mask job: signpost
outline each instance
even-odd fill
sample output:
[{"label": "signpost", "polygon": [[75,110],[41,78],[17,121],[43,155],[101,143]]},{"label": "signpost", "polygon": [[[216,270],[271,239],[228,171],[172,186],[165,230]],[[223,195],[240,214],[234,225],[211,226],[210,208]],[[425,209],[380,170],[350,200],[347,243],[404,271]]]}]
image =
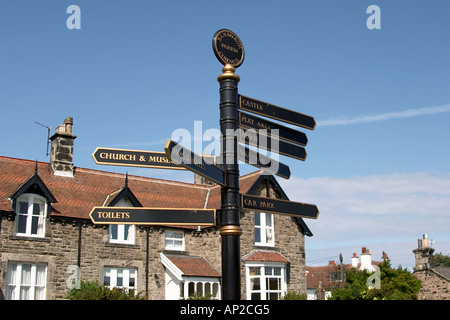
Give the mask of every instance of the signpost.
[{"label": "signpost", "polygon": [[297,217],[316,219],[318,218],[319,212],[316,205],[294,202],[287,200],[276,199],[264,197],[260,197],[251,195],[242,194],[241,197],[242,208],[247,210],[267,212],[268,213],[272,213]]},{"label": "signpost", "polygon": [[[242,232],[240,225],[240,218],[239,167],[237,153],[237,139],[228,136],[229,131],[235,133],[238,128],[237,110],[238,108],[238,90],[237,85],[241,78],[234,73],[236,68],[240,66],[244,59],[244,51],[242,43],[238,36],[229,30],[221,29],[214,34],[213,39],[213,50],[217,58],[224,66],[222,70],[222,74],[218,76],[220,99],[220,128],[222,136],[221,147],[221,155],[225,162],[223,165],[225,172],[225,180],[226,184],[221,188],[221,205],[220,209],[221,215],[220,228],[222,251],[222,297],[226,300],[240,300],[241,283],[240,270],[240,236]],[[227,141],[232,141],[233,147],[227,149]]]},{"label": "signpost", "polygon": [[[241,78],[233,72],[244,62],[244,48],[238,36],[230,30],[222,29],[214,34],[212,43],[214,54],[223,65],[222,74],[217,77],[220,87],[220,128],[222,136],[220,158],[226,161],[219,167],[215,162],[215,157],[198,155],[170,139],[165,146],[165,153],[157,152],[104,148],[97,148],[92,155],[97,164],[132,166],[171,169],[187,169],[221,185],[221,204],[216,222],[216,209],[111,207],[94,207],[89,216],[94,224],[178,225],[215,226],[220,225],[222,253],[222,298],[226,300],[240,300],[241,283],[240,266],[241,262],[240,249],[240,236],[242,232],[240,225],[240,213],[242,209],[306,218],[317,219],[319,212],[315,205],[291,201],[240,194],[239,179],[239,160],[248,163],[289,180],[291,173],[288,166],[239,144],[238,141],[300,160],[306,160],[306,152],[304,148],[308,141],[306,135],[293,129],[260,118],[247,113],[256,114],[311,130],[317,126],[313,117],[238,94],[237,85]],[[240,127],[250,129],[245,132]],[[238,130],[240,135],[234,136]]]},{"label": "signpost", "polygon": [[216,209],[190,209],[168,208],[154,208],[132,207],[94,207],[90,214],[90,218],[94,224],[124,224],[147,225],[184,225],[207,226],[214,226],[216,223]]},{"label": "signpost", "polygon": [[97,164],[106,165],[128,166],[152,168],[170,169],[179,170],[185,170],[185,168],[181,167],[169,160],[164,152],[142,151],[122,149],[106,148],[99,147],[93,152],[92,156]]},{"label": "signpost", "polygon": [[238,147],[238,159],[243,162],[254,166],[262,169],[270,173],[277,175],[286,179],[289,179],[291,174],[290,169],[288,166],[271,158],[259,153],[256,151],[239,144]]},{"label": "signpost", "polygon": [[291,143],[298,144],[305,147],[308,141],[306,134],[284,126],[277,124],[243,112],[239,111],[239,122],[240,126],[245,128],[263,130],[267,130],[267,134],[270,136],[275,131],[273,130],[278,130],[278,136],[279,138]]},{"label": "signpost", "polygon": [[179,165],[212,181],[221,185],[225,185],[225,173],[223,169],[216,165],[207,161],[201,156],[194,153],[188,149],[171,140],[167,140],[165,147],[165,152],[168,159]]},{"label": "signpost", "polygon": [[293,158],[304,161],[307,155],[305,149],[302,147],[279,140],[276,141],[276,145],[273,145],[273,140],[264,135],[262,135],[258,132],[253,130],[247,130],[244,132],[243,130],[239,130],[239,135],[238,137],[240,142],[255,146],[261,148],[287,156]]},{"label": "signpost", "polygon": [[316,124],[314,118],[310,116],[277,106],[264,102],[251,98],[245,96],[239,95],[239,109],[254,113],[274,119],[312,130],[314,130]]}]

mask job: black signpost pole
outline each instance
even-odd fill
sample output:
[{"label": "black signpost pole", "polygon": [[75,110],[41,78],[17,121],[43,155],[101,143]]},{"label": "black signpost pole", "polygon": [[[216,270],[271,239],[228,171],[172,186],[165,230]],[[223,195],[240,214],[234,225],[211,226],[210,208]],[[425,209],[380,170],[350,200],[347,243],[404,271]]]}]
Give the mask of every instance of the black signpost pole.
[{"label": "black signpost pole", "polygon": [[220,128],[222,136],[221,157],[225,174],[225,185],[221,187],[221,210],[220,231],[222,243],[222,300],[241,300],[240,257],[240,236],[242,232],[240,225],[240,213],[241,209],[239,189],[239,169],[236,131],[239,127],[238,111],[239,99],[237,85],[240,79],[235,73],[235,69],[241,65],[244,59],[244,48],[239,38],[231,30],[221,29],[214,34],[213,41],[213,51],[220,62],[224,65],[223,72],[217,79],[220,85]]},{"label": "black signpost pole", "polygon": [[234,72],[235,68],[230,65],[226,65],[223,69],[223,74],[218,77],[220,85],[220,125],[222,137],[222,159],[226,177],[226,185],[221,188],[221,228],[220,232],[222,241],[222,298],[225,300],[240,300],[240,236],[242,232],[240,224],[239,168],[237,154],[237,138],[235,133],[238,128],[238,95],[237,84],[240,78]]}]

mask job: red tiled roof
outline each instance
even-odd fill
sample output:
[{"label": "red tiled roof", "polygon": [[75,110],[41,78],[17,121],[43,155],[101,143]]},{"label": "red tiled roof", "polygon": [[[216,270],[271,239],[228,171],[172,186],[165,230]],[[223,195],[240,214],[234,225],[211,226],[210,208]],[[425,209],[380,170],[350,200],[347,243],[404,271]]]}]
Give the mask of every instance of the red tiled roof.
[{"label": "red tiled roof", "polygon": [[221,275],[215,268],[211,266],[211,264],[202,257],[195,256],[173,255],[165,255],[185,276],[212,277],[221,277]]},{"label": "red tiled roof", "polygon": [[247,255],[242,259],[245,261],[255,261],[274,262],[281,262],[285,263],[289,262],[285,257],[278,252],[270,251],[266,251],[256,250],[258,251],[254,251]]},{"label": "red tiled roof", "polygon": [[334,265],[329,265],[325,266],[321,266],[313,267],[306,266],[307,275],[306,276],[307,288],[318,288],[320,281],[322,288],[326,288],[330,287],[337,286],[335,282],[330,282],[329,273],[332,272],[336,272],[340,271],[340,266]]},{"label": "red tiled roof", "polygon": [[[330,273],[335,272],[340,272],[340,265],[335,264],[330,262],[327,266],[306,266],[307,278],[306,276],[307,284],[307,288],[318,288],[321,281],[322,287],[326,288],[339,286],[341,282],[337,279],[336,281],[331,281],[329,275]],[[361,265],[359,262],[356,268],[352,268],[352,264],[343,264],[344,272],[351,269],[358,270]],[[372,261],[372,265],[377,265],[382,263],[379,261]]]},{"label": "red tiled roof", "polygon": [[[74,177],[55,176],[47,162],[37,162],[38,174],[58,202],[52,205],[52,216],[89,219],[89,214],[94,206],[101,206],[111,200],[115,193],[123,188],[125,184],[125,175],[103,171],[75,167]],[[207,186],[136,176],[128,175],[128,186],[144,207],[195,208],[204,208],[206,202],[206,207],[212,209],[220,209],[220,186]],[[35,173],[35,161],[0,156],[0,211],[11,211],[9,197],[29,178]],[[257,179],[262,172],[258,171],[241,177],[241,192],[245,193]]]}]

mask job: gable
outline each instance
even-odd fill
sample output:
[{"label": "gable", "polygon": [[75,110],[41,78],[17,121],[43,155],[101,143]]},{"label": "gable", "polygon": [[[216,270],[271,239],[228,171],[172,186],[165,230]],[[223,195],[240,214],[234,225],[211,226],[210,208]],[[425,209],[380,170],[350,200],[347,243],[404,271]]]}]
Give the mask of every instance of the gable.
[{"label": "gable", "polygon": [[[255,182],[250,186],[245,194],[254,195],[260,194],[267,197],[272,197],[284,200],[290,200],[286,194],[273,175],[267,175],[261,174]],[[303,234],[309,237],[314,236],[302,218],[296,217],[292,219],[294,219],[297,224],[300,228]]]}]

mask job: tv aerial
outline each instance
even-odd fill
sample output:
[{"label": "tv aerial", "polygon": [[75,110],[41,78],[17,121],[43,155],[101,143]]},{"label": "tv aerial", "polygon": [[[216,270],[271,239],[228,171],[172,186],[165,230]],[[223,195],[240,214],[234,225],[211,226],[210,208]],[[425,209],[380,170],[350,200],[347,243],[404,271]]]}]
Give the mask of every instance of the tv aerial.
[{"label": "tv aerial", "polygon": [[35,122],[35,123],[43,127],[47,128],[48,135],[47,140],[47,145],[46,156],[49,156],[49,152],[50,136],[50,130],[51,128],[36,121]]}]

